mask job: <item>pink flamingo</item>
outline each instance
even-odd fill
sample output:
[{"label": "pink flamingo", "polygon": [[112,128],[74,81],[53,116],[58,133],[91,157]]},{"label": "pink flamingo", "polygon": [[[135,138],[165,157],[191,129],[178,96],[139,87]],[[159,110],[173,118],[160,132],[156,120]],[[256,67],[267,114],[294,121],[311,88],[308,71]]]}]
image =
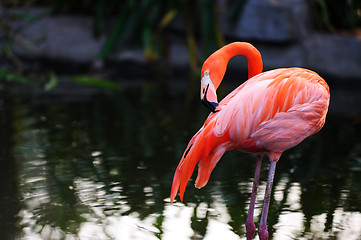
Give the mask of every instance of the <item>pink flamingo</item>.
[{"label": "pink flamingo", "polygon": [[[246,223],[247,239],[252,239],[255,231],[253,216],[262,158],[267,153],[270,162],[269,171],[261,217],[258,230],[258,234],[261,240],[268,240],[267,218],[272,186],[277,162],[284,151],[297,145],[307,137],[317,132],[323,127],[328,109],[330,96],[328,85],[319,75],[312,71],[300,68],[283,68],[269,71],[262,73],[262,58],[258,50],[249,43],[241,42],[234,42],[223,47],[215,52],[204,62],[201,72],[201,101],[212,111],[201,128],[190,141],[181,159],[174,176],[171,192],[171,202],[173,202],[179,188],[181,201],[183,201],[184,191],[198,161],[198,176],[195,183],[195,187],[200,188],[206,184],[213,169],[223,154],[227,151],[235,149],[251,153],[257,153],[257,161],[248,215]],[[235,55],[245,55],[248,61],[248,75],[249,79],[233,91],[218,104],[216,91],[222,80],[226,70],[228,61]]]}]

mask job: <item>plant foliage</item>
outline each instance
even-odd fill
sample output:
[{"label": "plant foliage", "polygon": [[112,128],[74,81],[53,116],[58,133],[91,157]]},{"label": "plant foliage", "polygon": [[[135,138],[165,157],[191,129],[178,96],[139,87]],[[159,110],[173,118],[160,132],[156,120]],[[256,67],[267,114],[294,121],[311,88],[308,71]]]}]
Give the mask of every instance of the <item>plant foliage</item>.
[{"label": "plant foliage", "polygon": [[354,30],[357,28],[361,28],[361,0],[347,0],[349,1],[341,0],[334,0],[330,1],[324,0],[312,0],[310,1],[314,14],[313,14],[317,27],[328,31],[347,30]]}]

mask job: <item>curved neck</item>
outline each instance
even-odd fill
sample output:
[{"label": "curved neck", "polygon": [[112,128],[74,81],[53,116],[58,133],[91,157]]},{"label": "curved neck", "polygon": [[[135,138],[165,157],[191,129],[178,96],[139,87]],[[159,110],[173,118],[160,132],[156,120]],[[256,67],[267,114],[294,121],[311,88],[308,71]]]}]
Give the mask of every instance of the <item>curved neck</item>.
[{"label": "curved neck", "polygon": [[262,58],[260,52],[252,45],[248,43],[244,42],[236,42],[229,44],[224,47],[224,51],[223,53],[228,60],[227,62],[233,57],[237,55],[242,55],[246,57],[247,58],[248,66],[248,77],[249,79],[256,75],[260,74],[262,72],[263,68]]},{"label": "curved neck", "polygon": [[217,88],[222,80],[226,70],[229,60],[233,57],[237,55],[243,55],[247,58],[248,64],[248,78],[250,78],[261,73],[263,68],[262,59],[260,52],[252,45],[248,43],[244,42],[233,42],[223,47],[212,54],[204,63],[202,69],[202,77],[205,70],[209,69],[211,78],[214,84],[215,88]]}]

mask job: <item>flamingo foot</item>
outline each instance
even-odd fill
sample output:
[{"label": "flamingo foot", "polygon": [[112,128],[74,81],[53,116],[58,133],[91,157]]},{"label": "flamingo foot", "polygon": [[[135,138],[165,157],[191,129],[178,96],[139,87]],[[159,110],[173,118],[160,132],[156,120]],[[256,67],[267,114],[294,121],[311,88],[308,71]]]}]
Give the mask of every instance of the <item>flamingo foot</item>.
[{"label": "flamingo foot", "polygon": [[260,240],[268,240],[269,238],[269,234],[267,228],[267,226],[265,225],[260,225],[258,229],[258,233]]},{"label": "flamingo foot", "polygon": [[246,224],[246,232],[247,240],[252,240],[255,232],[255,225],[253,221],[254,220],[247,219]]}]

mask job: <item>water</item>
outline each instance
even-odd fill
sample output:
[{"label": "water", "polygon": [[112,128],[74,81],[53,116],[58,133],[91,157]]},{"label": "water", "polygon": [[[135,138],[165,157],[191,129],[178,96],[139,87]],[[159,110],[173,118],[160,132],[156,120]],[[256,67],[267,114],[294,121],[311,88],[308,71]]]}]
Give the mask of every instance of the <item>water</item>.
[{"label": "water", "polygon": [[[0,188],[0,239],[159,239],[245,239],[245,224],[251,191],[256,156],[235,151],[226,153],[216,167],[207,186],[200,190],[193,188],[195,175],[188,186],[182,204],[178,197],[174,205],[169,204],[170,187],[174,171],[188,142],[207,116],[207,110],[196,100],[187,102],[181,88],[175,82],[171,85],[149,82],[119,91],[81,97],[54,97],[26,98],[10,96],[2,98],[0,113],[1,117]],[[331,99],[334,103],[323,130],[284,154],[278,164],[268,220],[271,239],[361,239],[361,117],[358,103],[353,100],[360,98],[359,92],[352,97],[347,94],[347,106],[342,106],[343,90],[334,90],[336,98]],[[263,161],[259,191],[256,204],[255,219],[257,226],[260,217],[267,174],[268,163],[266,157]]]}]

